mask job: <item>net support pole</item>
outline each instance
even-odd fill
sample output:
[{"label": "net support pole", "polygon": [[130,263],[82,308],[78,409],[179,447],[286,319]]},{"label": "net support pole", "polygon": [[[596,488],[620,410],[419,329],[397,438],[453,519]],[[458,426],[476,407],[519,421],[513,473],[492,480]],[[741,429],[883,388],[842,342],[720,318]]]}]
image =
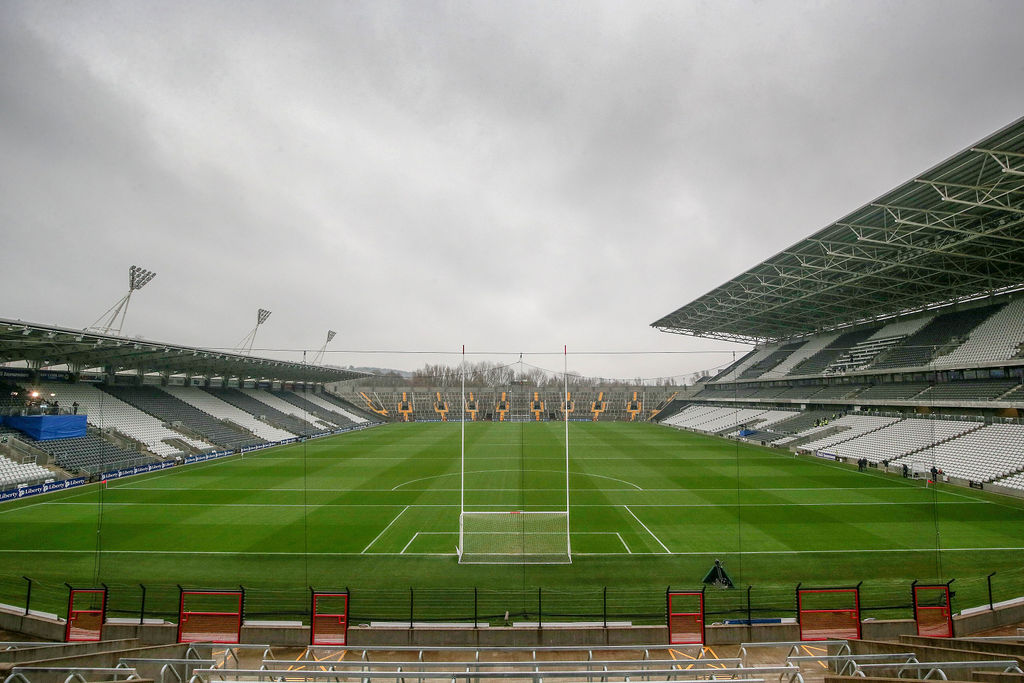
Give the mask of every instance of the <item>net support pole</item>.
[{"label": "net support pole", "polygon": [[466,410],[465,379],[466,370],[465,363],[465,346],[463,343],[462,348],[461,373],[461,401],[460,450],[460,505],[459,528],[459,539],[458,552],[460,561],[464,547],[463,518],[465,510],[464,500],[465,498],[465,414]]},{"label": "net support pole", "polygon": [[462,346],[461,379],[461,400],[462,404],[460,436],[460,514],[464,512],[465,476],[465,468],[464,464],[465,452],[465,410],[466,406],[465,389],[465,345]]},{"label": "net support pole", "polygon": [[570,490],[569,481],[569,436],[568,413],[568,402],[569,398],[568,389],[567,352],[567,345],[563,346],[564,355],[563,378],[564,382],[563,405],[563,414],[565,434],[565,472],[566,494],[565,506],[566,516],[567,553],[571,559],[571,536],[569,530],[569,494]]}]

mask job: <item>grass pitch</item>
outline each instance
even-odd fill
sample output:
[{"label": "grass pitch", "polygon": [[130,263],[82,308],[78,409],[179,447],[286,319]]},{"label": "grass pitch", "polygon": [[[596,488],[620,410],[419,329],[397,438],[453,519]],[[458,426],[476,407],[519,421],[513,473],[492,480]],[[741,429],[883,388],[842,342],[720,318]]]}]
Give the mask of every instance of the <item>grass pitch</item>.
[{"label": "grass pitch", "polygon": [[[1024,594],[1024,502],[951,486],[927,488],[920,483],[825,461],[648,424],[570,423],[570,478],[572,565],[458,565],[456,551],[459,508],[459,424],[397,424],[117,481],[0,505],[0,601],[24,605],[25,575],[36,581],[33,607],[62,611],[63,581],[82,587],[103,582],[112,586],[112,605],[131,611],[140,582],[150,588],[150,609],[171,611],[173,585],[220,588],[244,584],[267,614],[291,610],[300,615],[305,586],[353,589],[353,609],[369,618],[408,618],[408,588],[422,591],[416,618],[468,618],[466,603],[443,597],[476,587],[493,595],[518,596],[493,607],[523,602],[522,614],[530,614],[537,586],[551,593],[544,605],[579,604],[609,587],[620,614],[651,615],[663,603],[665,587],[696,588],[715,558],[722,560],[738,587],[754,586],[752,601],[764,612],[790,609],[795,583],[818,586],[865,584],[864,605],[882,608],[909,603],[909,581],[943,582],[956,577],[957,609],[988,602],[985,576],[994,571],[995,600]],[[565,508],[563,423],[475,423],[466,425],[466,508],[477,510],[556,510]],[[709,597],[709,611],[742,612],[736,591]],[[596,608],[564,608],[564,616],[593,615]],[[638,608],[622,595],[649,595]]]}]

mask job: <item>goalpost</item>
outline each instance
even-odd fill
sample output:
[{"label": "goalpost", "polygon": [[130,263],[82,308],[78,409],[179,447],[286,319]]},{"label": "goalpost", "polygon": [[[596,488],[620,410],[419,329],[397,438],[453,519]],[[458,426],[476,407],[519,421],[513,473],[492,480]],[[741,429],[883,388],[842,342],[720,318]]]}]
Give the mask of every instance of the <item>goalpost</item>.
[{"label": "goalpost", "polygon": [[[465,384],[465,348],[463,345],[462,372],[462,411],[460,443],[460,503],[458,557],[461,564],[571,564],[571,544],[569,530],[569,441],[568,412],[563,410],[565,442],[565,507],[559,510],[466,510],[465,421],[466,407]],[[563,349],[564,363],[564,385],[563,404],[568,398],[567,347]]]}]

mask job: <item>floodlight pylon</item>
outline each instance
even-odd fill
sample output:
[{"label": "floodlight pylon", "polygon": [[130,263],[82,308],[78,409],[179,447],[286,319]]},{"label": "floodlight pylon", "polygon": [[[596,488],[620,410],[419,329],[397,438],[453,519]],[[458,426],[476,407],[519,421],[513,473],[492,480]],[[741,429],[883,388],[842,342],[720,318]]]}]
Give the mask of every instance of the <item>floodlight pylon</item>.
[{"label": "floodlight pylon", "polygon": [[312,364],[315,365],[319,365],[323,360],[326,350],[327,345],[332,341],[336,334],[335,330],[328,330],[326,340],[314,357]]},{"label": "floodlight pylon", "polygon": [[251,355],[252,348],[259,328],[271,315],[271,311],[263,308],[259,308],[257,314],[257,322],[255,327],[235,346],[235,350],[244,355]]},{"label": "floodlight pylon", "polygon": [[91,325],[85,329],[103,334],[121,334],[132,294],[136,291],[141,289],[155,277],[156,273],[132,264],[129,269],[129,292],[106,311]]}]

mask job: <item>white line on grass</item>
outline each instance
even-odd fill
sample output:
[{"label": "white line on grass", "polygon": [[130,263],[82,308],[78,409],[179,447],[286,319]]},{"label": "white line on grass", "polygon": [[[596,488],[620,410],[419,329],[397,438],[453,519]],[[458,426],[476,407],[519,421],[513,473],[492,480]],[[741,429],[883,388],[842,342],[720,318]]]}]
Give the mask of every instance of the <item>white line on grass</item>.
[{"label": "white line on grass", "polygon": [[[983,505],[994,504],[990,501],[967,498],[967,500],[937,501],[917,501],[905,502],[881,501],[806,503],[741,503],[739,507],[747,508],[768,507],[793,507],[874,506],[921,506],[944,505]],[[215,507],[243,507],[292,508],[315,507],[319,508],[340,507],[400,507],[402,503],[328,503],[290,504],[253,502],[255,503],[218,503]],[[696,503],[692,504],[678,503],[669,504],[657,503],[630,503],[634,507],[673,508],[735,508],[737,505],[726,503]],[[104,506],[153,506],[162,507],[183,506],[211,507],[209,502],[181,503],[124,501],[120,502],[105,501]],[[66,502],[62,501],[49,501],[48,505],[97,506],[96,502]],[[459,503],[439,504],[417,504],[409,507],[459,507]],[[571,507],[611,507],[608,503],[593,504],[585,503],[573,503]],[[485,504],[478,507],[495,507],[504,510],[510,506],[501,504]],[[14,511],[6,509],[0,513]],[[25,509],[30,506],[15,509]]]},{"label": "white line on grass", "polygon": [[403,548],[400,553],[400,554],[404,554],[407,549],[415,540],[419,534],[421,532],[416,532],[406,545]]},{"label": "white line on grass", "polygon": [[[911,485],[904,486],[853,487],[817,487],[743,488],[743,492],[810,491],[821,491],[826,492],[850,490],[855,491],[874,491],[887,490],[918,491],[931,494],[931,490]],[[305,491],[316,492],[338,492],[338,488],[300,488],[267,487],[263,488],[218,488],[211,493],[228,492],[254,492],[258,491],[287,492]],[[635,487],[640,490],[653,493],[664,492],[678,493],[689,491],[722,491],[735,492],[736,488],[732,487],[702,488],[683,487],[671,488],[647,488]],[[119,486],[115,488],[123,488],[133,490],[172,491],[184,491],[197,492],[194,487],[161,487]],[[429,488],[425,489],[405,489],[404,492],[449,492],[462,490],[457,488]],[[365,489],[359,488],[358,492],[393,492],[395,488],[383,488]],[[537,491],[559,490],[564,492],[564,488],[518,488],[514,490]],[[485,491],[511,490],[502,488],[478,488],[466,490]],[[615,492],[623,489],[593,489],[597,492]],[[970,496],[943,490],[939,494],[948,493],[963,497]]]},{"label": "white line on grass", "polygon": [[407,505],[395,517],[363,550],[361,554],[365,553],[403,514],[411,507]]},{"label": "white line on grass", "polygon": [[[188,550],[103,550],[102,554],[155,555],[295,556],[301,556],[306,554],[302,552],[282,551],[210,551]],[[905,553],[936,552],[936,547],[926,548],[803,550],[741,551],[743,555],[777,555],[873,553]],[[95,554],[95,549],[0,549],[0,554]],[[637,555],[659,555],[689,556],[724,555],[737,554],[734,550],[720,549],[718,550],[674,552],[632,552]],[[991,552],[1024,551],[1024,547],[974,547],[970,548],[940,548],[940,552]],[[357,557],[367,554],[360,552],[318,552],[307,554],[312,556],[350,556]],[[621,553],[597,553],[575,552],[574,555],[621,557]],[[420,556],[453,556],[457,553],[414,553]],[[385,556],[401,556],[400,552],[381,552],[370,554]],[[442,532],[420,532],[421,534]],[[594,532],[610,534],[615,532]],[[445,532],[453,535],[457,532]]]},{"label": "white line on grass", "polygon": [[618,532],[615,532],[615,534],[619,539],[622,544],[626,550],[628,554],[633,554],[631,550],[626,543],[622,537]]},{"label": "white line on grass", "polygon": [[665,553],[671,554],[671,552],[651,530],[632,512],[628,506],[623,506],[628,513],[654,538],[659,545],[664,549]]},{"label": "white line on grass", "polygon": [[[60,501],[52,500],[41,500],[41,501],[26,505],[14,507],[7,509],[0,510],[0,514],[2,514],[24,510],[41,505],[51,505],[56,504]],[[67,498],[79,497],[94,492],[90,486],[90,490],[82,491],[60,499],[60,500],[64,500]],[[90,502],[81,504],[85,505],[97,506],[96,502]]]},{"label": "white line on grass", "polygon": [[[200,469],[215,465],[221,465],[230,462],[238,462],[241,460],[237,455],[233,455],[201,463],[197,463],[185,466],[180,466],[161,473],[150,476],[151,472],[140,476],[145,478],[139,481],[150,482],[154,480],[174,475],[194,472]],[[113,489],[163,490],[177,490],[175,489],[163,489],[160,487],[139,487],[132,485],[135,479],[125,479],[109,480],[108,488]],[[179,490],[188,490],[186,489],[176,489]]]},{"label": "white line on grass", "polygon": [[[631,482],[613,477],[604,475],[579,472],[569,472],[573,476],[584,476],[605,479],[625,484],[639,490],[644,490],[643,488]],[[395,491],[409,484],[445,477],[459,476],[460,472],[451,472],[426,477],[409,480],[393,487],[390,491]],[[499,469],[497,470],[468,471],[464,474],[488,474],[502,472],[509,472],[518,473],[523,471],[518,469]],[[563,474],[565,470],[549,470],[527,469],[526,472]],[[539,488],[535,489],[520,489],[537,491],[546,490],[563,490],[556,488]],[[469,490],[506,490],[504,489],[466,489]]]}]

